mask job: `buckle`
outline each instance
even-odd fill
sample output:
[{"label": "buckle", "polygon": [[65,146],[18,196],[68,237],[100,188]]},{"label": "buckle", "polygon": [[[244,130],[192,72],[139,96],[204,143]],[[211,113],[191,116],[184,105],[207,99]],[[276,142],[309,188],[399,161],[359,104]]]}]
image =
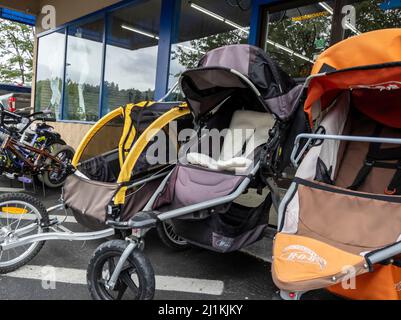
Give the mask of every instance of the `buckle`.
[{"label": "buckle", "polygon": [[373,160],[365,160],[365,166],[373,167],[375,163],[375,161]]},{"label": "buckle", "polygon": [[397,190],[396,188],[395,188],[391,190],[390,191],[387,187],[384,191],[385,194],[388,195],[392,195],[396,194]]}]

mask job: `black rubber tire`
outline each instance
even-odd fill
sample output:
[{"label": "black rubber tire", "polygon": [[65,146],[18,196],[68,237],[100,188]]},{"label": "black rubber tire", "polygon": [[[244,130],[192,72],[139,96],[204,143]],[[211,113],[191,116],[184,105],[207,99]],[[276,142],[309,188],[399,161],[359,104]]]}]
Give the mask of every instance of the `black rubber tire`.
[{"label": "black rubber tire", "polygon": [[[0,195],[0,203],[8,201],[12,201],[14,200],[26,202],[35,207],[38,211],[41,216],[42,223],[47,224],[49,223],[49,219],[48,214],[45,207],[44,207],[43,203],[36,198],[30,195],[23,193],[8,193]],[[41,242],[36,242],[37,246],[29,255],[19,262],[9,266],[4,267],[0,266],[0,274],[5,274],[16,270],[25,265],[33,259],[40,251],[45,243],[45,241],[39,241]],[[48,228],[43,228],[41,232],[48,232]]]},{"label": "black rubber tire", "polygon": [[[64,183],[65,179],[61,181],[58,183],[54,183],[50,180],[49,176],[50,172],[46,170],[43,174],[42,178],[45,185],[50,188],[56,188],[61,187]],[[51,154],[55,157],[58,153],[66,151],[66,152],[70,152],[71,161],[73,157],[75,152],[73,148],[67,145],[63,145]],[[52,161],[51,159],[47,159],[46,162],[47,165],[51,165]]]},{"label": "black rubber tire", "polygon": [[181,251],[188,250],[192,246],[186,242],[185,243],[181,243],[173,241],[167,234],[164,223],[162,222],[163,223],[158,223],[156,228],[157,232],[158,235],[161,240],[167,247],[176,251]]},{"label": "black rubber tire", "polygon": [[[105,287],[97,281],[102,275],[103,266],[104,264],[110,256],[121,256],[128,245],[128,242],[123,240],[110,240],[99,246],[94,253],[89,263],[87,271],[87,285],[92,299],[97,300],[111,300],[114,298],[107,294]],[[155,293],[155,277],[153,268],[149,260],[143,252],[137,248],[136,248],[129,257],[127,261],[135,268],[137,273],[139,282],[138,295],[138,300],[152,300]]]}]

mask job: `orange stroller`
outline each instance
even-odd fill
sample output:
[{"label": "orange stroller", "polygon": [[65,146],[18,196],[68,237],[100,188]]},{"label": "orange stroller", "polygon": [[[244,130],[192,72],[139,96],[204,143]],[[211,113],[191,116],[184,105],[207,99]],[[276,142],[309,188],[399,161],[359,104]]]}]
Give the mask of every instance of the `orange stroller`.
[{"label": "orange stroller", "polygon": [[[314,133],[297,135],[291,159],[297,168],[295,178],[279,206],[279,229],[274,242],[272,272],[274,281],[283,299],[299,299],[304,292],[324,288],[342,296],[355,299],[401,299],[401,265],[399,257],[401,252],[401,29],[387,29],[366,33],[343,41],[326,50],[317,60],[311,75],[306,82],[307,96],[304,108]],[[308,140],[304,147],[299,147],[299,142]]]}]

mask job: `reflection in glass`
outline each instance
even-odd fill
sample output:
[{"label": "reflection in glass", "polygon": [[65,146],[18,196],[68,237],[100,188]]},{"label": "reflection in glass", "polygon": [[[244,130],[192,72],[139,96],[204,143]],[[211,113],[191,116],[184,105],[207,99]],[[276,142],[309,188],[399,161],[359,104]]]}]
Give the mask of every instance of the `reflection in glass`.
[{"label": "reflection in glass", "polygon": [[[215,48],[230,44],[247,43],[249,35],[250,15],[250,7],[244,7],[234,6],[224,1],[198,0],[196,1],[182,1],[180,19],[180,26],[178,38],[172,46],[171,53],[169,79],[169,88],[171,88],[178,79],[179,75],[186,69],[196,67],[201,57],[207,52]],[[178,94],[177,99],[181,98]]]},{"label": "reflection in glass", "polygon": [[145,100],[152,100],[154,96],[156,76],[156,71],[158,47],[158,41],[160,10],[160,1],[156,0],[149,0],[113,12],[108,18],[109,29],[107,36],[105,75],[104,84],[104,92],[102,112],[104,114],[120,106]]},{"label": "reflection in glass", "polygon": [[61,114],[61,105],[63,73],[64,67],[63,68],[65,41],[65,29],[39,38],[38,43],[37,65],[35,91],[35,111],[49,109],[55,113],[57,119],[59,119]]},{"label": "reflection in glass", "polygon": [[[360,1],[350,0],[349,2],[355,9],[356,18],[355,21],[355,28],[358,33],[363,33],[375,30],[389,28],[401,28],[401,1],[397,9],[396,7],[389,9],[386,7],[386,3],[390,4],[390,2],[381,0],[364,0]],[[345,31],[345,38],[347,38],[355,35],[355,31],[351,28],[347,28]]]},{"label": "reflection in glass", "polygon": [[64,119],[72,120],[95,121],[99,119],[99,100],[101,73],[104,21],[101,19],[82,25],[69,27],[68,32],[66,72],[66,86],[64,100]]},{"label": "reflection in glass", "polygon": [[269,13],[267,28],[267,37],[265,43],[265,49],[274,60],[278,62],[283,69],[293,77],[307,77],[312,69],[314,61],[320,53],[328,47],[330,43],[333,1],[327,1],[291,9],[274,12]]}]

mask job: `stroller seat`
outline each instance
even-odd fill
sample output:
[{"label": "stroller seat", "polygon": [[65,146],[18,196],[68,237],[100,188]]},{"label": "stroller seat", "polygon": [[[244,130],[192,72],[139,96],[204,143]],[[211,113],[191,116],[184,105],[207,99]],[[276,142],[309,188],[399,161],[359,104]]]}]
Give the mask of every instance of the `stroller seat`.
[{"label": "stroller seat", "polygon": [[187,161],[191,164],[197,165],[208,168],[212,170],[225,171],[237,171],[244,172],[251,166],[253,162],[251,158],[256,148],[263,144],[268,140],[269,130],[273,125],[274,121],[272,115],[264,112],[259,112],[247,110],[238,110],[233,113],[230,125],[226,132],[220,154],[217,160],[205,154],[194,152],[187,153]]},{"label": "stroller seat", "polygon": [[[282,206],[281,229],[274,241],[272,272],[274,282],[280,289],[292,292],[307,291],[335,285],[350,277],[349,269],[355,276],[370,272],[369,257],[373,254],[391,246],[401,241],[401,214],[399,193],[395,194],[386,193],[387,187],[398,171],[397,167],[401,149],[393,145],[383,145],[376,143],[325,140],[322,144],[312,147],[303,159],[293,180],[294,185],[286,204]],[[336,134],[360,136],[400,137],[400,130],[385,126],[379,131],[374,129],[380,126],[377,122],[356,110],[350,110],[350,94],[346,93],[339,96],[333,108],[322,118],[321,125],[327,134]],[[381,167],[372,166],[362,175],[366,166],[366,160],[370,160],[372,145],[380,151],[374,153],[381,157],[379,162],[387,162]],[[364,179],[357,179],[358,175]]]}]

